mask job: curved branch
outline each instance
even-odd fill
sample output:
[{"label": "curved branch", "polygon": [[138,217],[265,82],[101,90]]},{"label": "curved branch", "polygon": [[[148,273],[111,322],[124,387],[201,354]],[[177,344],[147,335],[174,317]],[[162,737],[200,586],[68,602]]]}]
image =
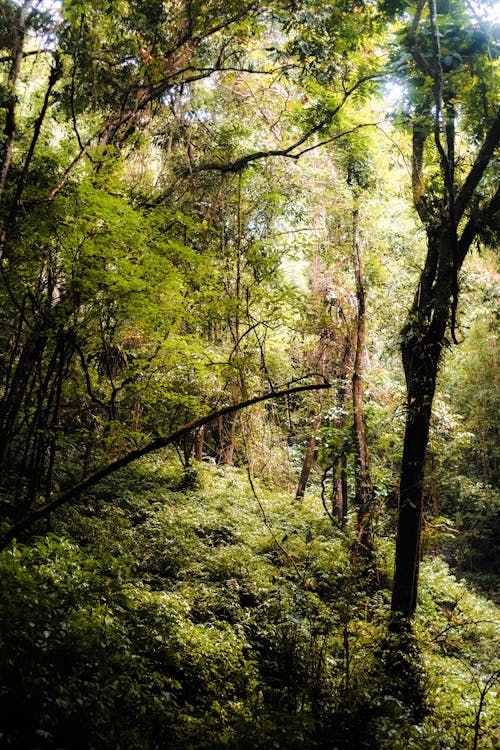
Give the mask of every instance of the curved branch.
[{"label": "curved branch", "polygon": [[238,173],[245,169],[249,164],[255,161],[271,157],[285,157],[296,160],[310,151],[328,144],[347,136],[364,127],[377,127],[380,123],[363,123],[341,132],[322,141],[306,147],[299,151],[295,151],[301,146],[305,144],[310,138],[324,127],[329,124],[338,110],[336,110],[331,117],[325,118],[311,128],[301,137],[295,142],[287,147],[280,149],[274,149],[258,151],[242,156],[231,162],[209,162],[193,166],[185,175],[207,171],[217,171],[223,174],[230,173]]},{"label": "curved branch", "polygon": [[33,525],[36,521],[46,517],[55,510],[78,497],[84,492],[95,486],[105,478],[111,475],[142,457],[170,445],[188,433],[201,427],[212,421],[236,412],[266,400],[281,398],[302,392],[328,388],[332,386],[326,381],[322,383],[298,386],[277,391],[272,391],[212,412],[202,417],[192,420],[165,436],[159,437],[140,448],[131,451],[124,456],[112,462],[67,490],[30,512],[11,527],[0,541],[0,552],[21,532]]},{"label": "curved branch", "polygon": [[500,184],[496,192],[491,199],[487,206],[481,211],[473,214],[465,226],[458,242],[457,257],[457,263],[458,269],[460,269],[471,246],[480,229],[492,225],[495,216],[500,210]]},{"label": "curved branch", "polygon": [[486,136],[473,165],[456,198],[455,203],[455,218],[457,225],[460,220],[465,210],[470,203],[476,189],[483,175],[491,160],[496,149],[500,143],[500,107],[497,113]]}]

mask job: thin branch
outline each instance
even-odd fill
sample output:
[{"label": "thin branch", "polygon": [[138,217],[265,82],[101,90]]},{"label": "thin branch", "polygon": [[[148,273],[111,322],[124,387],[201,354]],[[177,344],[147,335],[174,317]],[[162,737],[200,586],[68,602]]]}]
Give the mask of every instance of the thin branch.
[{"label": "thin branch", "polygon": [[[248,463],[247,470],[247,474],[252,493],[259,507],[264,523],[268,530],[274,542],[283,554],[290,562],[306,589],[310,587],[310,582],[306,579],[304,574],[298,566],[296,561],[279,540],[271,523],[268,518],[265,508],[257,493],[253,479],[250,463]],[[243,436],[248,456],[247,439],[245,432],[243,430]]]},{"label": "thin branch", "polygon": [[129,111],[118,118],[114,117],[109,120],[92,136],[83,144],[79,151],[68,166],[59,180],[49,193],[45,196],[31,201],[29,205],[51,202],[65,185],[70,177],[76,166],[80,163],[94,143],[106,136],[111,130],[116,129],[127,122],[136,112]]},{"label": "thin branch", "polygon": [[486,696],[490,689],[498,680],[500,676],[500,670],[495,670],[487,679],[482,689],[479,680],[474,679],[475,682],[480,694],[480,698],[477,710],[476,711],[474,727],[474,736],[472,750],[477,750],[480,733],[480,728],[481,716]]},{"label": "thin branch", "polygon": [[335,527],[336,526],[340,531],[342,528],[341,526],[330,510],[327,504],[325,494],[326,490],[325,485],[328,473],[331,470],[335,467],[335,463],[340,456],[337,456],[334,462],[329,465],[324,469],[323,474],[321,480],[321,499],[323,507],[329,519]]},{"label": "thin branch", "polygon": [[362,123],[342,132],[308,147],[293,155],[293,159],[298,159],[306,153],[338,140],[357,131],[358,130],[367,127],[373,127],[377,128],[380,123]]},{"label": "thin branch", "polygon": [[[198,45],[205,39],[214,35],[218,32],[228,27],[242,19],[246,19],[251,12],[256,15],[260,15],[264,10],[258,10],[258,4],[254,2],[251,2],[239,8],[238,12],[232,16],[208,28],[197,36],[190,38],[188,35],[181,43],[177,45],[177,49],[184,44],[191,41],[194,45]],[[166,55],[171,54],[167,52]]]},{"label": "thin branch", "polygon": [[[22,55],[23,59],[30,56],[36,56],[36,55],[49,53],[52,51],[48,49],[37,49],[35,50],[27,51],[23,51]],[[13,63],[13,56],[11,55],[6,56],[0,57],[0,64],[6,63],[8,62]]]},{"label": "thin branch", "polygon": [[77,60],[79,52],[79,46],[81,42],[83,34],[83,29],[85,17],[84,13],[82,13],[80,19],[80,24],[76,50],[75,51],[73,59],[73,63],[71,76],[70,99],[71,114],[74,132],[81,151],[84,148],[77,125],[75,109],[75,82],[76,76]]},{"label": "thin branch", "polygon": [[222,62],[220,66],[207,68],[196,66],[189,67],[192,71],[210,75],[215,72],[230,72],[254,74],[265,76],[281,74],[288,70],[290,70],[298,67],[296,64],[289,63],[270,69],[262,69],[251,67],[246,68],[241,66],[237,66],[223,65]]},{"label": "thin branch", "polygon": [[46,91],[41,109],[33,128],[33,134],[26,158],[24,164],[21,176],[18,184],[14,201],[14,212],[20,200],[26,184],[28,173],[35,150],[37,145],[41,130],[49,104],[52,91],[54,87],[62,75],[62,68],[59,56],[55,53],[53,64],[51,68]]},{"label": "thin branch", "polygon": [[[303,573],[298,566],[296,561],[290,554],[279,540],[273,527],[269,520],[264,506],[257,493],[254,482],[250,465],[248,463],[247,468],[247,476],[252,493],[261,513],[264,524],[268,530],[275,544],[282,553],[289,561],[295,570],[299,578],[302,582],[305,588],[307,588],[307,581]],[[246,445],[246,436],[244,436],[245,443]]]},{"label": "thin branch", "polygon": [[393,145],[397,150],[403,161],[404,167],[410,178],[411,176],[411,168],[408,162],[407,157],[403,149],[395,139],[381,127],[381,124],[377,123],[375,126],[379,132],[385,136]]},{"label": "thin branch", "polygon": [[447,635],[449,631],[456,629],[464,628],[477,625],[484,624],[495,624],[495,620],[482,619],[476,620],[470,619],[459,622],[449,624],[435,635],[431,638],[431,642],[438,642],[442,640]]},{"label": "thin branch", "polygon": [[292,144],[284,148],[258,151],[243,156],[231,162],[209,162],[193,166],[189,174],[207,171],[217,171],[223,174],[242,172],[251,162],[272,157],[284,157],[297,160],[306,153],[340,139],[364,127],[377,127],[379,123],[364,123],[332,136],[296,152],[299,147],[304,144],[315,134],[330,123],[342,105],[338,106],[334,112],[309,129],[305,134]]}]

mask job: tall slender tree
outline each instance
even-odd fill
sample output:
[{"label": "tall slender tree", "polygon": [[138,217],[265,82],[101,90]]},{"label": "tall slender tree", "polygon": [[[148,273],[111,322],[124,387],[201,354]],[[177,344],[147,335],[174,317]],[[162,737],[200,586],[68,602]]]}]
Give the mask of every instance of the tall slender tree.
[{"label": "tall slender tree", "polygon": [[392,605],[394,623],[411,619],[416,608],[420,558],[425,458],[439,366],[446,346],[457,341],[459,274],[466,257],[476,239],[490,240],[500,229],[500,179],[496,168],[500,133],[499,79],[494,60],[498,58],[499,46],[490,29],[459,0],[445,6],[433,0],[418,0],[411,22],[401,38],[403,54],[398,61],[408,93],[408,107],[405,114],[412,131],[412,182],[413,202],[427,237],[427,252],[401,338],[401,350],[407,390],[407,413],[400,481],[400,501]]}]

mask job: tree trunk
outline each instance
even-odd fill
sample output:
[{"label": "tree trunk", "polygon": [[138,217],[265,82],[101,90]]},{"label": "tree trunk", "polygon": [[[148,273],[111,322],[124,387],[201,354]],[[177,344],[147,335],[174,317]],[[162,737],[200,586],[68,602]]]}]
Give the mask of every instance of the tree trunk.
[{"label": "tree trunk", "polygon": [[370,524],[373,507],[373,489],[369,469],[369,455],[364,418],[364,395],[363,376],[366,342],[366,293],[364,285],[364,277],[359,245],[359,212],[356,207],[353,211],[353,259],[356,288],[357,310],[356,322],[355,355],[352,379],[352,396],[353,408],[355,456],[355,499],[358,517],[357,552],[364,556],[370,556],[372,548],[372,542]]},{"label": "tree trunk", "polygon": [[0,448],[0,473],[4,472],[7,466],[8,454],[15,431],[18,415],[22,408],[26,393],[30,386],[35,368],[43,354],[47,340],[47,335],[35,332],[28,337],[20,355],[11,382],[0,403],[0,433],[1,437]]},{"label": "tree trunk", "polygon": [[314,464],[316,447],[316,434],[321,421],[321,415],[319,410],[311,425],[311,431],[308,442],[300,476],[296,493],[296,500],[302,500],[304,496],[306,488],[312,468]]},{"label": "tree trunk", "polygon": [[335,519],[343,526],[347,515],[348,505],[348,491],[346,471],[347,469],[347,457],[345,451],[336,459],[334,479],[334,491],[333,514]]},{"label": "tree trunk", "polygon": [[418,342],[406,346],[404,351],[405,371],[411,368],[407,375],[409,379],[407,413],[400,480],[400,498],[395,562],[395,573],[392,600],[392,611],[408,618],[412,617],[416,608],[421,544],[421,533],[423,506],[423,490],[425,457],[429,434],[432,404],[441,349],[440,342],[424,344]]},{"label": "tree trunk", "polygon": [[196,459],[201,462],[203,459],[204,444],[205,432],[205,427],[201,426],[196,434],[193,445],[193,452]]},{"label": "tree trunk", "polygon": [[[13,49],[12,63],[8,79],[11,90],[11,94],[6,109],[6,116],[0,153],[0,200],[1,200],[6,186],[9,169],[14,149],[14,145],[16,134],[16,86],[20,71],[23,58],[23,50],[26,31],[26,19],[29,8],[29,3],[25,3],[19,11],[16,21]],[[6,228],[3,229],[5,234]]]},{"label": "tree trunk", "polygon": [[217,440],[216,459],[217,463],[222,463],[232,467],[234,462],[234,458],[236,431],[236,420],[232,414],[227,418],[220,417],[217,421],[215,429]]},{"label": "tree trunk", "polygon": [[400,480],[400,493],[394,579],[391,609],[395,623],[400,617],[412,619],[416,608],[421,550],[421,537],[425,460],[438,368],[445,342],[445,336],[451,309],[453,279],[452,258],[451,251],[453,239],[449,236],[446,225],[428,232],[428,252],[415,299],[402,334],[401,352],[407,391],[407,411]]},{"label": "tree trunk", "polygon": [[[500,209],[500,184],[493,178],[490,197],[483,201],[479,188],[500,142],[500,109],[491,110],[492,117],[468,174],[458,186],[455,159],[456,93],[443,76],[437,11],[435,2],[422,0],[418,5],[408,35],[409,49],[421,81],[431,79],[432,87],[414,111],[412,166],[412,183],[414,207],[427,232],[427,254],[413,303],[402,332],[402,357],[407,389],[407,413],[400,481],[400,503],[396,547],[395,570],[391,610],[393,631],[408,629],[416,607],[421,544],[424,466],[438,368],[446,340],[446,332],[449,322],[451,339],[456,343],[455,328],[458,297],[458,274],[476,236],[481,229],[498,226],[498,213]],[[434,175],[426,181],[424,171],[424,150],[432,134],[434,143],[434,163],[439,166],[439,186]],[[424,57],[425,41],[432,40],[432,56]],[[425,27],[421,20],[427,6],[430,25]]]}]

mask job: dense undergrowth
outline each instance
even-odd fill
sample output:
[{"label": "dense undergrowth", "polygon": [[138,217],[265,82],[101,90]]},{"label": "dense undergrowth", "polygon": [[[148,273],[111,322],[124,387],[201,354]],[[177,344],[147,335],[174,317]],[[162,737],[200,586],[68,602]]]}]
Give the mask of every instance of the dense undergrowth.
[{"label": "dense undergrowth", "polygon": [[425,715],[415,720],[398,699],[397,686],[388,683],[383,666],[387,648],[391,544],[378,537],[373,576],[361,580],[351,561],[351,531],[333,526],[314,493],[299,505],[286,493],[255,484],[253,491],[244,472],[234,468],[200,465],[187,490],[173,464],[166,457],[147,460],[102,485],[83,504],[59,512],[51,530],[30,546],[19,543],[2,553],[0,560],[0,673],[0,746],[20,750],[51,749],[92,750],[247,748],[339,748],[413,748],[493,748],[499,737],[495,724],[495,640],[499,634],[497,609],[456,579],[438,556],[424,562],[416,629],[425,689]]}]

